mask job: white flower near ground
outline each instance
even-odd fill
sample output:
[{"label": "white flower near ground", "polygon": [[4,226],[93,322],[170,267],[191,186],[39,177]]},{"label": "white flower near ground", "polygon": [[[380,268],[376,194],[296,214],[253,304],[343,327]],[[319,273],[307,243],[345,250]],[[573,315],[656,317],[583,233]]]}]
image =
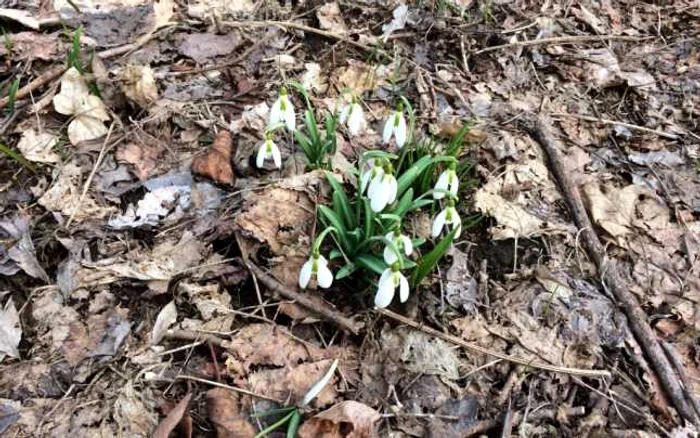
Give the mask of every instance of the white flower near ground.
[{"label": "white flower near ground", "polygon": [[332,363],[329,369],[319,381],[315,383],[311,389],[307,392],[301,401],[299,405],[300,407],[304,407],[308,405],[328,384],[332,377],[337,367],[338,363],[338,359],[335,359]]},{"label": "white flower near ground", "polygon": [[450,168],[442,172],[439,177],[437,182],[434,187],[433,198],[436,199],[441,199],[445,197],[445,193],[442,191],[449,191],[452,195],[456,196],[458,192],[459,187],[459,183],[457,175],[455,170]]},{"label": "white flower near ground", "polygon": [[397,194],[398,186],[397,181],[393,174],[384,172],[381,174],[374,177],[369,184],[367,195],[370,200],[370,207],[375,213],[380,212],[388,205],[395,201]]},{"label": "white flower near ground", "polygon": [[359,132],[361,127],[364,120],[364,116],[362,107],[357,101],[345,106],[341,112],[340,117],[340,123],[346,124],[351,135],[357,135]]},{"label": "white flower near ground", "polygon": [[267,138],[260,146],[256,158],[256,165],[258,168],[262,168],[266,159],[272,159],[276,167],[279,168],[281,167],[281,154],[279,149],[277,145],[273,142],[271,138]]},{"label": "white flower near ground", "polygon": [[382,166],[376,161],[372,159],[368,161],[370,168],[364,172],[361,178],[361,194],[364,194],[370,182],[376,177],[384,175],[384,170]]},{"label": "white flower near ground", "polygon": [[378,282],[378,287],[374,302],[375,307],[382,308],[387,307],[393,299],[395,293],[395,289],[399,286],[399,296],[402,303],[408,299],[409,293],[409,285],[405,276],[399,271],[397,266],[395,265],[384,270]]},{"label": "white flower near ground", "polygon": [[328,266],[328,261],[322,256],[317,254],[314,255],[302,266],[299,277],[299,286],[303,289],[307,287],[312,277],[316,277],[318,286],[322,288],[328,288],[331,286],[333,279],[333,275]]},{"label": "white flower near ground", "polygon": [[436,237],[440,235],[445,225],[449,225],[452,229],[456,229],[458,230],[455,235],[455,239],[459,237],[461,233],[461,220],[453,202],[449,202],[447,207],[440,212],[435,218],[432,227],[432,237]]},{"label": "white flower near ground", "polygon": [[[386,234],[385,238],[395,244],[400,251],[403,251],[406,256],[410,256],[413,251],[413,245],[409,237],[399,232],[398,234],[393,231]],[[398,256],[389,245],[386,245],[384,249],[383,256],[384,260],[388,265],[392,265],[398,261]]]},{"label": "white flower near ground", "polygon": [[61,78],[61,92],[53,97],[54,108],[58,113],[74,117],[68,125],[68,136],[71,144],[76,145],[83,141],[95,140],[107,134],[108,130],[103,122],[111,120],[106,108],[100,97],[91,94],[82,74],[74,67],[70,67]]},{"label": "white flower near ground", "polygon": [[289,131],[293,132],[296,126],[295,113],[294,108],[288,97],[287,91],[284,87],[280,90],[280,94],[278,98],[274,103],[269,114],[269,125],[272,125],[276,123],[284,123]]},{"label": "white flower near ground", "polygon": [[402,111],[396,110],[390,118],[385,123],[383,134],[383,142],[384,144],[388,143],[392,136],[395,136],[397,147],[402,148],[406,141],[407,137],[407,125]]}]

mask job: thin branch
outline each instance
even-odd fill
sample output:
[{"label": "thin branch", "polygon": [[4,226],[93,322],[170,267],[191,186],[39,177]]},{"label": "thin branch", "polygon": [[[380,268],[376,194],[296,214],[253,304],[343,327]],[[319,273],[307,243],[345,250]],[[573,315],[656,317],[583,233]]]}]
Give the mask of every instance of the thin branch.
[{"label": "thin branch", "polygon": [[266,396],[259,394],[240,388],[205,379],[199,378],[194,376],[184,375],[178,375],[175,380],[186,380],[198,382],[221,388],[258,398],[268,400],[280,404],[284,404],[284,402],[275,398]]},{"label": "thin branch", "polygon": [[472,343],[467,342],[457,337],[442,332],[414,321],[408,318],[386,309],[376,309],[377,312],[389,318],[433,336],[475,352],[494,357],[527,367],[559,373],[579,376],[605,378],[606,377],[611,377],[611,372],[603,370],[593,370],[573,368],[568,368],[545,364],[508,355],[482,347]]},{"label": "thin branch", "polygon": [[617,35],[598,35],[590,36],[565,36],[522,41],[489,47],[475,51],[473,55],[477,55],[503,49],[518,47],[527,47],[540,45],[569,44],[606,41],[627,41],[632,42],[641,41],[653,38],[649,36],[641,37]]},{"label": "thin branch", "polygon": [[576,114],[562,113],[552,113],[551,117],[565,117],[574,118],[586,121],[603,123],[609,125],[616,125],[639,131],[650,133],[666,138],[674,140],[678,139],[677,135],[641,126],[613,120],[609,119],[598,118],[590,116]]}]

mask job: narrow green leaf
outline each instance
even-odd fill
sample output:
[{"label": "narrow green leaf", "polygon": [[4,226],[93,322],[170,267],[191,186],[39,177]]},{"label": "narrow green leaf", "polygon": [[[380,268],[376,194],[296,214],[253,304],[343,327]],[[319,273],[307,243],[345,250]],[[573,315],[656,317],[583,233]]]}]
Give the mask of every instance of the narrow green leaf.
[{"label": "narrow green leaf", "polygon": [[267,436],[271,432],[280,427],[286,423],[291,420],[295,413],[299,412],[295,409],[287,415],[281,419],[269,426],[264,429],[254,436],[254,438],[261,438]]},{"label": "narrow green leaf", "polygon": [[272,409],[267,411],[257,412],[250,414],[252,418],[262,418],[274,415],[288,413],[297,408],[294,406],[289,406],[277,409]]},{"label": "narrow green leaf", "polygon": [[313,112],[310,108],[305,111],[305,120],[307,128],[309,132],[309,136],[313,144],[317,144],[320,143],[320,138],[317,125],[315,119]]},{"label": "narrow green leaf", "polygon": [[398,180],[398,188],[397,195],[400,196],[410,187],[415,179],[433,163],[433,158],[429,156],[424,156],[419,160],[410,168],[405,172],[404,172]]},{"label": "narrow green leaf", "polygon": [[418,199],[412,204],[409,210],[410,211],[422,208],[422,207],[433,204],[434,201],[431,199]]},{"label": "narrow green leaf", "polygon": [[358,255],[355,259],[356,263],[369,270],[381,275],[387,266],[383,259],[377,256],[369,254]]},{"label": "narrow green leaf", "polygon": [[338,238],[342,246],[345,247],[347,246],[347,231],[340,218],[335,212],[326,206],[322,205],[318,207],[321,214],[338,232]]},{"label": "narrow green leaf", "polygon": [[351,210],[351,205],[343,187],[333,174],[325,171],[326,177],[334,192],[334,198],[338,196],[343,217],[348,228],[352,229],[356,227],[355,216]]},{"label": "narrow green leaf", "polygon": [[374,213],[371,209],[370,202],[367,198],[363,198],[365,218],[364,216],[364,237],[365,239],[369,238],[373,236],[374,226],[374,221],[373,219]]},{"label": "narrow green leaf", "polygon": [[30,170],[32,173],[36,173],[36,169],[32,163],[27,160],[24,156],[2,143],[0,143],[0,153],[3,153],[11,159]]},{"label": "narrow green leaf", "polygon": [[468,123],[465,123],[456,134],[452,138],[448,144],[446,148],[446,154],[454,157],[458,157],[460,156],[464,138],[469,131],[470,127]]},{"label": "narrow green leaf", "polygon": [[455,228],[438,243],[435,248],[423,257],[422,257],[413,273],[411,280],[411,285],[413,288],[417,287],[424,278],[434,269],[438,262],[444,255],[451,245],[458,228]]},{"label": "narrow green leaf", "polygon": [[336,272],[335,279],[338,280],[347,277],[353,273],[359,268],[356,264],[352,263],[350,263],[345,265]]},{"label": "narrow green leaf", "polygon": [[293,438],[296,436],[297,430],[300,424],[301,419],[301,415],[298,410],[295,410],[289,422],[287,431],[286,438]]},{"label": "narrow green leaf", "polygon": [[409,209],[413,200],[413,189],[409,188],[403,195],[400,199],[394,211],[394,214],[400,217],[403,217]]}]

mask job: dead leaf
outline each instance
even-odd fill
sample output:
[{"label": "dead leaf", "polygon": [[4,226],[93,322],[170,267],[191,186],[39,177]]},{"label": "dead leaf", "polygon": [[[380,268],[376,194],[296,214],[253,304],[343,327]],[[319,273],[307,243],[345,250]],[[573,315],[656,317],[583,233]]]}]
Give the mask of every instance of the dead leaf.
[{"label": "dead leaf", "polygon": [[108,131],[103,122],[110,120],[107,110],[102,101],[99,97],[91,94],[83,77],[77,69],[72,67],[61,77],[61,91],[53,99],[55,110],[61,114],[73,116],[73,120],[68,125],[68,135],[72,144],[76,145],[83,141],[93,140],[106,135]]},{"label": "dead leaf", "polygon": [[159,313],[153,327],[151,337],[151,345],[155,345],[159,344],[168,328],[177,321],[177,309],[174,301],[170,301]]},{"label": "dead leaf", "polygon": [[0,17],[15,21],[25,26],[37,31],[41,28],[40,27],[38,20],[30,15],[28,11],[16,9],[0,8]]},{"label": "dead leaf", "polygon": [[101,314],[92,315],[85,321],[74,321],[70,323],[68,336],[64,342],[62,348],[65,359],[72,366],[77,366],[84,359],[91,357],[101,360],[107,360],[116,354],[130,332],[131,324],[127,319],[128,311],[118,307]]},{"label": "dead leaf", "polygon": [[0,221],[0,274],[7,275],[12,275],[21,269],[27,274],[31,276],[42,280],[48,283],[50,280],[47,274],[36,258],[36,254],[34,246],[29,230],[30,218],[26,216],[17,216],[10,221]]},{"label": "dead leaf", "polygon": [[390,330],[386,329],[382,331],[381,336],[382,347],[393,361],[400,364],[404,369],[414,372],[443,376],[448,379],[458,379],[460,362],[453,349],[446,342],[428,335],[420,331],[402,327]]},{"label": "dead leaf", "polygon": [[137,392],[130,380],[121,389],[114,404],[114,408],[112,414],[119,431],[118,436],[144,437],[151,436],[157,426],[158,417],[155,411],[155,399],[150,388],[141,386]]},{"label": "dead leaf", "polygon": [[233,186],[235,181],[231,159],[233,154],[233,143],[230,132],[226,130],[222,130],[218,134],[209,150],[194,157],[191,167],[193,173],[210,178],[218,183]]},{"label": "dead leaf", "polygon": [[404,4],[401,4],[394,9],[392,13],[393,18],[391,22],[382,26],[383,36],[383,40],[386,42],[389,36],[394,32],[398,30],[402,30],[405,26],[407,21],[408,15],[408,6]]},{"label": "dead leaf", "polygon": [[329,2],[324,4],[317,9],[316,15],[318,19],[320,28],[326,30],[330,31],[335,34],[342,34],[347,33],[348,29],[341,15],[339,5],[335,2]]},{"label": "dead leaf", "polygon": [[632,232],[633,221],[636,217],[635,206],[640,196],[648,191],[642,187],[633,184],[621,189],[618,189],[608,185],[601,186],[597,181],[591,181],[583,186],[582,189],[584,200],[594,222],[608,232],[612,237],[619,238]]},{"label": "dead leaf", "polygon": [[59,33],[48,34],[33,32],[18,32],[7,36],[12,42],[11,47],[7,47],[5,44],[0,45],[0,56],[13,61],[32,60],[54,61],[65,56],[66,50],[66,44],[59,39]]},{"label": "dead leaf", "polygon": [[176,405],[160,423],[152,435],[153,438],[168,438],[171,432],[173,432],[183,418],[187,410],[192,394],[193,393],[187,393],[185,397]]},{"label": "dead leaf", "polygon": [[10,427],[14,423],[17,421],[20,415],[20,411],[22,406],[20,402],[15,400],[4,399],[0,399],[0,434],[4,434]]},{"label": "dead leaf", "polygon": [[216,430],[216,438],[249,438],[255,435],[256,431],[252,424],[247,421],[241,412],[239,403],[236,394],[230,391],[220,388],[215,388],[208,391],[206,395],[206,403],[208,415]]},{"label": "dead leaf", "polygon": [[6,354],[11,357],[19,358],[18,346],[21,340],[22,334],[22,329],[20,323],[19,315],[11,297],[6,303],[3,310],[0,310],[0,363]]},{"label": "dead leaf", "polygon": [[61,161],[61,157],[52,150],[58,143],[57,137],[47,132],[42,132],[38,133],[33,129],[29,129],[24,132],[22,137],[18,143],[17,147],[25,158],[30,161],[46,163],[57,163]]},{"label": "dead leaf", "polygon": [[212,283],[201,285],[184,282],[180,282],[177,288],[186,294],[189,300],[198,310],[202,318],[203,322],[197,329],[202,331],[227,332],[231,330],[231,326],[235,317],[231,304],[231,295],[226,291],[221,292],[221,287],[219,283]]},{"label": "dead leaf", "polygon": [[155,30],[159,29],[172,23],[170,20],[174,14],[174,10],[175,4],[174,0],[156,0],[153,4],[154,13],[155,19]]},{"label": "dead leaf", "polygon": [[300,79],[301,84],[308,90],[311,90],[318,94],[325,93],[328,88],[327,77],[322,76],[320,63],[306,63],[305,66],[306,71],[302,75]]},{"label": "dead leaf", "polygon": [[124,68],[117,73],[117,78],[120,82],[121,89],[128,99],[142,107],[147,107],[158,99],[158,91],[154,76],[153,70],[148,66],[141,66],[131,65]]},{"label": "dead leaf", "polygon": [[319,413],[305,422],[298,431],[299,438],[373,438],[379,436],[375,429],[375,423],[382,417],[377,411],[361,403],[348,400],[337,404],[325,411]]},{"label": "dead leaf", "polygon": [[139,144],[131,142],[116,150],[115,156],[118,160],[132,165],[134,169],[134,174],[142,181],[153,175],[155,169],[159,163],[159,158],[165,149],[159,142],[155,142],[146,144]]},{"label": "dead leaf", "polygon": [[210,59],[231,53],[242,44],[242,38],[237,31],[222,35],[213,33],[191,33],[183,36],[179,48],[180,53],[194,60],[198,63],[203,63]]},{"label": "dead leaf", "polygon": [[468,267],[468,255],[452,246],[448,253],[452,258],[452,263],[446,273],[444,291],[446,301],[452,306],[456,308],[469,313],[473,312],[476,308],[477,281],[470,273]]},{"label": "dead leaf", "polygon": [[192,17],[201,19],[213,16],[220,17],[228,16],[248,12],[254,11],[256,3],[251,0],[195,0],[188,3],[187,14]]},{"label": "dead leaf", "polygon": [[[277,369],[263,370],[253,373],[248,378],[249,386],[252,391],[277,400],[300,400],[327,372],[333,360],[327,359],[321,361],[305,363],[296,366]],[[334,384],[329,383],[310,404],[317,408],[330,405],[337,400],[338,396]]]}]

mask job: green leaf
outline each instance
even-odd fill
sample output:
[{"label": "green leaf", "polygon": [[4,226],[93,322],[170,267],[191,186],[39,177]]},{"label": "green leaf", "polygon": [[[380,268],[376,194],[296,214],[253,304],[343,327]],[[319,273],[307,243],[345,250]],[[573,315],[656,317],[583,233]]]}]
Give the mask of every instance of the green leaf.
[{"label": "green leaf", "polygon": [[341,252],[337,249],[333,248],[335,249],[331,249],[329,253],[329,259],[331,260],[339,258],[343,256],[342,252]]},{"label": "green leaf", "polygon": [[343,187],[333,174],[325,171],[326,177],[334,192],[333,197],[339,196],[339,205],[347,227],[351,229],[356,227],[355,220],[355,216],[351,210],[351,205]]},{"label": "green leaf", "polygon": [[320,138],[317,125],[315,119],[313,112],[310,108],[305,111],[305,120],[306,124],[312,144],[318,145],[320,142]]},{"label": "green leaf", "polygon": [[394,214],[400,217],[403,217],[409,209],[413,200],[413,189],[409,188],[400,199],[394,211]]},{"label": "green leaf", "polygon": [[24,156],[2,143],[0,143],[0,153],[3,153],[11,159],[30,170],[32,173],[36,173],[36,169],[33,164],[24,157]]},{"label": "green leaf", "polygon": [[347,277],[353,273],[359,268],[356,264],[352,263],[348,263],[338,270],[335,276],[335,279],[338,280]]},{"label": "green leaf", "polygon": [[355,257],[356,263],[363,267],[380,275],[382,274],[384,270],[388,267],[381,257],[369,254],[363,254]]},{"label": "green leaf", "polygon": [[411,186],[415,179],[433,163],[433,158],[429,156],[424,156],[414,164],[408,170],[404,172],[398,180],[398,186],[397,195],[400,196]]},{"label": "green leaf", "polygon": [[288,422],[291,421],[295,414],[298,414],[298,412],[295,408],[294,410],[284,417],[261,431],[257,434],[256,434],[254,438],[261,438],[267,436],[271,432]]},{"label": "green leaf", "polygon": [[371,210],[370,201],[364,197],[363,201],[364,207],[364,238],[367,239],[373,236],[374,226],[374,220],[373,222],[374,212]]},{"label": "green leaf", "polygon": [[412,204],[409,210],[411,211],[414,210],[419,209],[425,206],[433,204],[435,202],[431,199],[418,199]]},{"label": "green leaf", "polygon": [[270,416],[279,414],[288,413],[297,408],[294,406],[289,406],[281,408],[268,410],[260,412],[255,412],[249,415],[253,418],[262,418]]},{"label": "green leaf", "polygon": [[300,424],[301,419],[301,415],[298,410],[295,410],[289,422],[287,431],[286,438],[293,438],[296,436],[297,430]]},{"label": "green leaf", "polygon": [[343,247],[347,247],[347,232],[339,216],[332,210],[326,206],[322,205],[318,207],[321,214],[330,224],[332,226],[337,230],[340,243]]},{"label": "green leaf", "polygon": [[423,245],[426,241],[426,239],[422,238],[414,238],[416,239],[411,239],[412,244],[414,248],[414,249],[419,247]]},{"label": "green leaf", "polygon": [[290,86],[298,91],[303,97],[305,101],[307,108],[312,108],[312,106],[309,97],[308,92],[304,86],[300,83],[296,81],[288,80],[287,82],[286,80],[286,85]]},{"label": "green leaf", "polygon": [[424,278],[434,269],[438,262],[444,255],[452,244],[455,235],[459,228],[455,228],[447,235],[427,254],[420,260],[411,278],[411,285],[413,288],[417,287]]},{"label": "green leaf", "polygon": [[446,148],[446,154],[456,157],[460,155],[463,144],[464,138],[469,131],[470,127],[468,123],[465,123],[450,141]]}]

